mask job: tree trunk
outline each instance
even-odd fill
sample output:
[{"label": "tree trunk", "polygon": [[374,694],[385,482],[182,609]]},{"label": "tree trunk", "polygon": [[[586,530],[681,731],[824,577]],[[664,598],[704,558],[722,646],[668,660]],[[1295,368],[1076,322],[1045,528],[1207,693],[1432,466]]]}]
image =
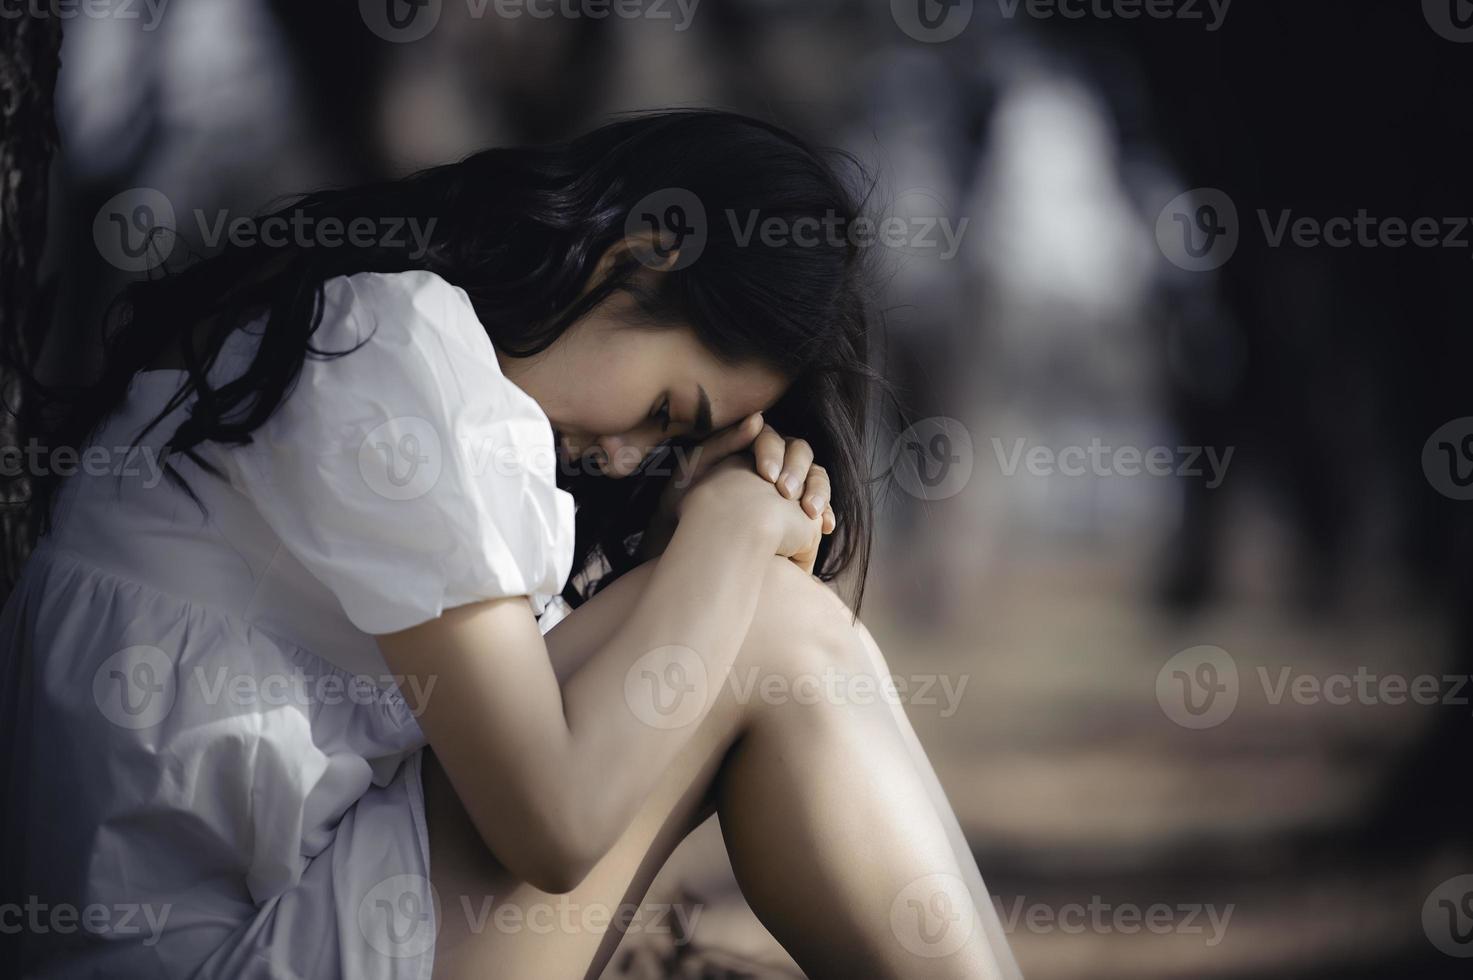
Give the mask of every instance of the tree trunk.
[{"label": "tree trunk", "polygon": [[0,414],[0,465],[5,475],[0,501],[0,603],[8,596],[30,545],[28,484],[23,473],[11,478],[23,456],[19,454],[21,435],[17,429],[15,413],[22,392],[13,366],[29,365],[36,327],[44,323],[48,306],[39,279],[39,265],[45,238],[49,163],[58,142],[53,109],[55,87],[60,61],[61,23],[55,16],[24,15],[10,20],[0,36],[0,352],[0,391],[9,410]]}]

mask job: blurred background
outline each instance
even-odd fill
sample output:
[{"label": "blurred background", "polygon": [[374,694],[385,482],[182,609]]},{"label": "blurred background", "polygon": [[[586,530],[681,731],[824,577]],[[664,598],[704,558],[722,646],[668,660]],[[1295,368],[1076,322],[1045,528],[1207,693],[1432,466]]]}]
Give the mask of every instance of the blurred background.
[{"label": "blurred background", "polygon": [[[900,230],[884,248],[883,372],[902,390],[906,416],[878,407],[876,471],[885,471],[880,537],[862,614],[906,686],[906,706],[956,808],[1028,978],[1467,977],[1473,930],[1473,826],[1467,755],[1473,702],[1473,385],[1473,226],[1468,162],[1473,74],[1473,6],[1463,0],[1030,0],[158,0],[102,1],[64,20],[43,276],[57,284],[44,350],[53,370],[83,369],[105,303],[129,275],[102,241],[110,224],[172,219],[184,248],[202,245],[199,215],[254,214],[280,194],[404,173],[491,145],[562,139],[628,109],[713,105],[756,114],[855,155],[875,178],[874,210]],[[701,903],[694,937],[631,936],[608,977],[785,977],[799,973],[741,902],[713,825],[686,842],[651,894]],[[138,214],[139,188],[162,197],[155,214]]]}]

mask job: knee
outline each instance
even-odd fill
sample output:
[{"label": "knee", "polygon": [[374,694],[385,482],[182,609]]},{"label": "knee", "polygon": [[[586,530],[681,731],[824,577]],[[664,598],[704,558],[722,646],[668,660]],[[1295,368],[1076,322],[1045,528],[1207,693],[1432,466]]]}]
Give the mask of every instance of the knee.
[{"label": "knee", "polygon": [[857,671],[870,669],[871,663],[865,648],[863,628],[847,605],[829,586],[785,558],[775,558],[765,576],[747,646],[772,669],[788,673],[830,669]]}]

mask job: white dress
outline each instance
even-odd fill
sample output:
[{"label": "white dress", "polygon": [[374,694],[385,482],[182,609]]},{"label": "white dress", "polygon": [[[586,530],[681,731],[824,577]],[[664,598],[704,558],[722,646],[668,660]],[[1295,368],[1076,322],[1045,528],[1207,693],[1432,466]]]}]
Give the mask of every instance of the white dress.
[{"label": "white dress", "polygon": [[[0,794],[5,797],[0,883],[33,907],[21,932],[30,977],[430,978],[436,928],[420,773],[424,737],[371,637],[431,620],[448,607],[493,597],[527,595],[540,615],[563,587],[572,563],[574,501],[556,486],[552,426],[536,402],[502,375],[491,343],[464,292],[429,272],[343,276],[326,282],[324,321],[312,340],[318,350],[357,350],[332,360],[308,357],[296,387],[247,447],[200,447],[220,477],[182,460],[178,468],[205,511],[152,465],[183,410],[143,439],[144,451],[125,463],[121,451],[178,387],[180,372],[151,370],[136,376],[125,404],[91,441],[97,450],[63,486],[55,528],[32,556],[0,619]],[[213,370],[216,380],[237,369],[258,339],[259,325],[233,335]]]}]

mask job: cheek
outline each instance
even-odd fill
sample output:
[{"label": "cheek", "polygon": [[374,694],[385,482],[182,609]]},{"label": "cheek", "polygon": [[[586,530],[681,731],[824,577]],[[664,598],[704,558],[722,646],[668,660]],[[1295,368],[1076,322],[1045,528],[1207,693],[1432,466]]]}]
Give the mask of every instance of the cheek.
[{"label": "cheek", "polygon": [[593,438],[625,434],[642,426],[648,419],[648,408],[644,405],[642,393],[602,383],[596,388],[585,388],[572,399],[565,423]]}]

